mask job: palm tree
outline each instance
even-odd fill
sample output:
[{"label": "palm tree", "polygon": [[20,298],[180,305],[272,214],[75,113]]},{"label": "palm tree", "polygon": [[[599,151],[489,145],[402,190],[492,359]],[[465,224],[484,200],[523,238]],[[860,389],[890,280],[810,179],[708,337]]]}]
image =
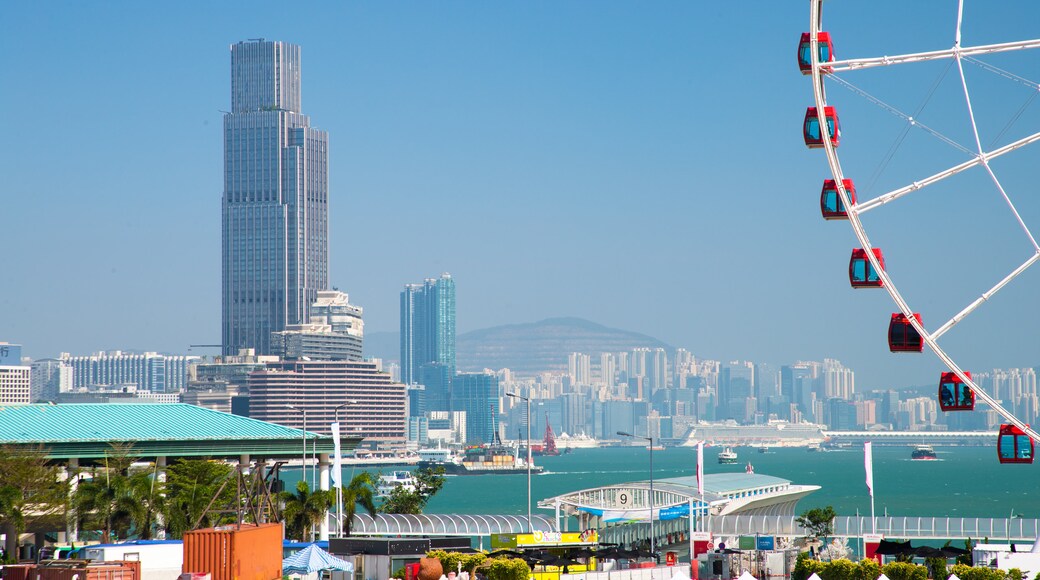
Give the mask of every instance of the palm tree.
[{"label": "palm tree", "polygon": [[280,493],[279,497],[285,505],[282,513],[286,526],[286,533],[288,537],[306,541],[309,530],[321,523],[326,516],[334,500],[333,492],[325,490],[319,490],[311,491],[306,481],[299,481],[296,493],[284,491]]},{"label": "palm tree", "polygon": [[375,515],[377,511],[374,501],[375,495],[374,488],[375,482],[373,477],[368,471],[363,471],[353,476],[349,484],[342,488],[343,514],[343,525],[346,535],[350,535],[355,514],[359,505],[371,515]]},{"label": "palm tree", "polygon": [[156,481],[152,468],[134,471],[131,466],[135,460],[129,447],[113,447],[113,451],[106,455],[106,467],[89,480],[80,483],[71,502],[81,524],[103,530],[105,541],[129,537],[132,533],[141,538],[150,538],[155,517],[161,511],[163,495],[161,482]]}]

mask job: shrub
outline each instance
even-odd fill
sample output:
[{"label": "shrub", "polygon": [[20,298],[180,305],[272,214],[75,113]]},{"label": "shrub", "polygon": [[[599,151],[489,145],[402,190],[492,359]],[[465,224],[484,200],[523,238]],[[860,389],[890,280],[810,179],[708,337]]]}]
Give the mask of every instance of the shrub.
[{"label": "shrub", "polygon": [[973,567],[962,564],[957,564],[952,568],[951,572],[956,575],[962,580],[1006,580],[1006,574],[1002,571],[984,567]]},{"label": "shrub", "polygon": [[822,572],[817,573],[824,580],[853,580],[856,567],[854,563],[847,559],[838,559],[824,564]]},{"label": "shrub", "polygon": [[436,559],[441,563],[443,570],[443,574],[454,571],[458,571],[461,564],[461,569],[472,574],[477,566],[484,562],[488,557],[484,554],[480,553],[474,554],[464,554],[456,552],[448,552],[441,550],[435,550],[428,553],[427,557]]},{"label": "shrub", "polygon": [[870,559],[862,559],[857,565],[853,573],[853,580],[875,580],[881,575],[881,567],[876,560]]},{"label": "shrub", "polygon": [[795,567],[792,573],[792,580],[805,580],[814,573],[820,574],[823,569],[823,563],[815,560],[806,552],[803,552],[798,555]]},{"label": "shrub", "polygon": [[488,558],[476,568],[489,580],[527,580],[530,576],[531,570],[523,560],[510,558]]},{"label": "shrub", "polygon": [[881,571],[891,580],[928,580],[928,572],[926,567],[906,562],[893,562],[885,565]]}]

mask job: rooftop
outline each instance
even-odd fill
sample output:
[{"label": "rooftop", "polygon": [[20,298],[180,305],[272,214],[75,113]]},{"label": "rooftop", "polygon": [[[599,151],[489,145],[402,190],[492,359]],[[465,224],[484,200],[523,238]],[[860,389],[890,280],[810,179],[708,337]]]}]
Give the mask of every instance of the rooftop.
[{"label": "rooftop", "polygon": [[[0,406],[0,445],[43,445],[53,458],[102,458],[112,443],[133,443],[134,452],[143,455],[234,457],[245,454],[267,457],[298,457],[305,432],[283,426],[186,404],[60,404],[8,405]],[[314,441],[318,453],[332,452],[332,442],[330,437],[308,432],[305,437]],[[358,441],[344,441],[344,449],[352,449]]]}]

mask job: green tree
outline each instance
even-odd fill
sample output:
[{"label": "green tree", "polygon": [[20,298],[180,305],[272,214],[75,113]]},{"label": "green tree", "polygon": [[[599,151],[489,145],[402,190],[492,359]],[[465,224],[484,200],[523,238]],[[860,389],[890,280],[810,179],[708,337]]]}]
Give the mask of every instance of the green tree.
[{"label": "green tree", "polygon": [[416,481],[413,491],[400,486],[391,491],[390,495],[386,497],[379,509],[381,513],[406,514],[421,514],[429,501],[443,486],[445,479],[443,467],[421,468],[415,471],[413,475]]},{"label": "green tree", "polygon": [[232,479],[235,475],[234,467],[226,463],[206,459],[180,460],[169,466],[167,472],[165,515],[167,530],[172,538],[181,538],[185,532],[190,531],[195,528],[197,521],[199,527],[211,527],[235,521],[235,516],[230,514],[221,514],[214,511],[204,514],[205,509],[212,504],[213,509],[233,505],[236,499],[236,488]]},{"label": "green tree", "polygon": [[374,477],[368,471],[363,471],[353,476],[348,484],[342,488],[343,516],[343,526],[346,535],[350,535],[355,514],[359,505],[371,515],[375,515],[378,511],[375,502]]},{"label": "green tree", "polygon": [[828,506],[825,508],[813,508],[805,512],[796,518],[796,522],[807,532],[807,537],[817,538],[824,538],[832,534],[832,524],[837,515],[832,506]]},{"label": "green tree", "polygon": [[36,520],[63,513],[67,504],[68,483],[59,479],[59,468],[49,463],[48,452],[43,446],[32,447],[4,446],[0,450],[0,526],[6,534],[5,552],[10,555],[16,554],[18,535]]},{"label": "green tree", "polygon": [[286,534],[289,538],[307,541],[311,535],[311,530],[314,526],[318,526],[327,515],[334,500],[334,492],[323,490],[311,491],[306,481],[300,481],[297,485],[296,493],[284,491],[278,495],[284,504],[283,515],[286,526]]}]

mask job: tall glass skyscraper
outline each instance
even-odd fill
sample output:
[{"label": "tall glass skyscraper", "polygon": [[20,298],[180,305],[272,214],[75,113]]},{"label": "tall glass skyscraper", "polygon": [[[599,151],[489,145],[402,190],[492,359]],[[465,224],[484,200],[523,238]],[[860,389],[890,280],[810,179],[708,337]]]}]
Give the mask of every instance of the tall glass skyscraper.
[{"label": "tall glass skyscraper", "polygon": [[271,333],[309,320],[309,306],[316,300],[318,291],[328,288],[328,134],[310,126],[310,119],[301,113],[301,85],[300,46],[261,39],[231,45],[231,111],[224,116],[225,170],[224,174],[222,250],[222,342],[224,355],[236,354],[241,348],[255,348],[259,355],[271,352]]},{"label": "tall glass skyscraper", "polygon": [[[439,278],[425,280],[423,284],[407,284],[401,294],[400,334],[401,346],[401,363],[402,383],[409,384],[421,382],[423,364],[436,363],[446,368],[448,378],[455,374],[456,364],[455,284],[449,273],[445,273]],[[427,391],[427,397],[437,396]]]}]

